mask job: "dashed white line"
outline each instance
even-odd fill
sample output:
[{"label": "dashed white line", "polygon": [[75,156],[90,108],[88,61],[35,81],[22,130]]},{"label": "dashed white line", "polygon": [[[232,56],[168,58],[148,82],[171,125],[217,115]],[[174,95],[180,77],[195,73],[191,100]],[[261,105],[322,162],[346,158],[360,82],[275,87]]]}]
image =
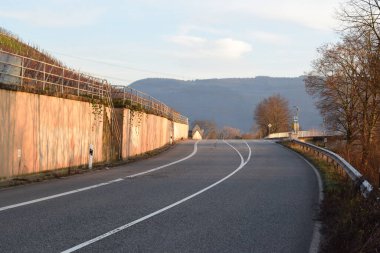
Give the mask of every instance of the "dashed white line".
[{"label": "dashed white line", "polygon": [[132,226],[150,218],[168,210],[199,195],[216,186],[229,178],[235,174],[245,166],[249,161],[251,157],[251,149],[247,142],[245,142],[249,150],[249,154],[245,162],[242,155],[235,147],[228,143],[229,142],[223,141],[228,145],[236,151],[240,157],[241,161],[239,167],[225,177],[203,189],[172,204],[165,207],[145,216],[112,230],[99,236],[77,245],[73,247],[66,250],[62,251],[62,253],[68,253],[76,251],[87,246],[103,239],[124,230]]},{"label": "dashed white line", "polygon": [[23,202],[2,207],[0,207],[0,212],[11,209],[36,203],[44,201],[61,197],[89,190],[103,186],[122,181],[126,178],[131,178],[150,173],[175,164],[179,163],[188,159],[195,155],[197,152],[197,146],[199,141],[198,141],[194,143],[194,147],[193,152],[189,155],[183,158],[165,165],[163,165],[153,169],[128,176],[124,178],[119,178],[109,181],[89,186],[61,193],[48,196]]}]

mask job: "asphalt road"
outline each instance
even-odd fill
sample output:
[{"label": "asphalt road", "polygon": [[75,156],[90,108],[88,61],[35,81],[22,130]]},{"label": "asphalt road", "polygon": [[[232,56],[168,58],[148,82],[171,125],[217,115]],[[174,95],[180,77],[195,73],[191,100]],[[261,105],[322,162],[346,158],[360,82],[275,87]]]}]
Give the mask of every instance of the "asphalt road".
[{"label": "asphalt road", "polygon": [[[0,252],[194,252],[308,252],[312,239],[318,203],[318,181],[312,168],[300,157],[277,144],[263,141],[232,141],[224,142],[220,141],[183,142],[156,157],[107,170],[96,171],[71,177],[0,190]],[[151,172],[141,175],[137,174],[145,171]]]}]

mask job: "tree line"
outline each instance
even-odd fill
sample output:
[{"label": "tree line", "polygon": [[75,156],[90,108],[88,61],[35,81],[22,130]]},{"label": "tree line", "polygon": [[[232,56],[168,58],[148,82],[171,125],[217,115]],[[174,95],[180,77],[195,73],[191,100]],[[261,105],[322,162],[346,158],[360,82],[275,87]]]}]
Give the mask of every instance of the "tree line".
[{"label": "tree line", "polygon": [[368,177],[374,179],[378,176],[379,160],[379,151],[380,129],[379,125],[380,111],[380,5],[378,0],[348,0],[339,10],[337,16],[341,24],[339,31],[341,38],[337,43],[323,45],[318,49],[319,57],[312,63],[312,71],[305,77],[305,83],[308,93],[317,98],[317,106],[321,113],[328,129],[341,131],[345,136],[345,143],[342,152],[346,159],[358,166]]}]

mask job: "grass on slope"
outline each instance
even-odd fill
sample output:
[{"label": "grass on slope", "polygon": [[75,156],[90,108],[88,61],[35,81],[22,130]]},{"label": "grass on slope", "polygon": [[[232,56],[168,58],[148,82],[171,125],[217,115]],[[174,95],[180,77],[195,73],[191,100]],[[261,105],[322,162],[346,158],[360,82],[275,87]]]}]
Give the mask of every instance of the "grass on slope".
[{"label": "grass on slope", "polygon": [[304,156],[320,170],[324,185],[324,199],[321,205],[320,219],[322,223],[322,237],[321,252],[337,252],[352,253],[361,252],[366,253],[373,252],[375,253],[380,252],[380,202],[374,193],[368,200],[361,196],[360,192],[351,182],[349,178],[342,177],[333,166],[325,161],[309,152],[304,151],[294,144],[288,142],[283,144]]},{"label": "grass on slope", "polygon": [[55,65],[62,66],[63,64],[59,61],[47,53],[40,49],[36,46],[31,45],[24,42],[15,35],[5,29],[0,27],[0,49],[7,52],[12,53],[42,61]]}]

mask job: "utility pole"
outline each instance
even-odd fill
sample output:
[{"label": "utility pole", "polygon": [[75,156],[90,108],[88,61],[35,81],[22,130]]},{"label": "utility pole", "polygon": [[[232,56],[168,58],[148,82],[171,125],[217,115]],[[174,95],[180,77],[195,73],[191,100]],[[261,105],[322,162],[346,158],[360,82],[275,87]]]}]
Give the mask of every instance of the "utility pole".
[{"label": "utility pole", "polygon": [[298,106],[294,106],[295,108],[295,114],[293,118],[293,132],[296,134],[298,134],[299,128],[299,122],[298,118],[299,108]]}]

